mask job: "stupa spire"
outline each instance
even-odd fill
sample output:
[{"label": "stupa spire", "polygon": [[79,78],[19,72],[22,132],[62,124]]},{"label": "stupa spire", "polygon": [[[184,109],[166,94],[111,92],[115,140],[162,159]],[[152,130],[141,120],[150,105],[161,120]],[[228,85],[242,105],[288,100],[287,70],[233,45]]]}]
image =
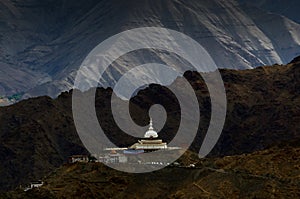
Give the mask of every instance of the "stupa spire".
[{"label": "stupa spire", "polygon": [[153,121],[151,117],[150,118],[149,130],[154,130],[153,125]]}]

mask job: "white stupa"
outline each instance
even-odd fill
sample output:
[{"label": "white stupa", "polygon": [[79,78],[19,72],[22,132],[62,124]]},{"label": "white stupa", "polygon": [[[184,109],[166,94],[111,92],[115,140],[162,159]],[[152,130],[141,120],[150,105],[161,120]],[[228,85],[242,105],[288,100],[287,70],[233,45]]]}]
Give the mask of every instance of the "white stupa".
[{"label": "white stupa", "polygon": [[150,120],[149,128],[145,133],[144,138],[151,138],[149,139],[153,138],[157,138],[158,137],[158,133],[154,130],[153,126],[153,122],[151,117]]},{"label": "white stupa", "polygon": [[158,134],[155,130],[154,131],[152,118],[150,118],[150,120],[149,129],[145,132],[144,137],[144,139],[140,140],[138,140],[138,142],[132,145],[129,149],[140,150],[144,150],[145,152],[150,151],[158,150],[163,149],[167,149],[167,143],[158,138]]}]

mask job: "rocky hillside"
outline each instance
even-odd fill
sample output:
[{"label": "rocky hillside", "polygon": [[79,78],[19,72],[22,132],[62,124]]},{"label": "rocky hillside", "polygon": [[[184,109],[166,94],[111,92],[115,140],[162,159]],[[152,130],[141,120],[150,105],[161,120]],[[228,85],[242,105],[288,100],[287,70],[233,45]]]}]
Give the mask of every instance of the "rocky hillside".
[{"label": "rocky hillside", "polygon": [[[94,47],[107,38],[121,31],[139,27],[150,26],[164,27],[180,31],[190,36],[204,46],[219,67],[226,68],[243,69],[266,65],[286,63],[300,53],[300,25],[283,16],[273,14],[246,4],[241,5],[235,0],[224,1],[214,0],[192,0],[188,1],[180,0],[130,0],[126,1],[116,0],[79,0],[75,2],[70,0],[3,0],[0,4],[0,96],[10,96],[14,94],[25,93],[23,97],[47,95],[52,97],[72,87],[74,77],[78,68],[85,57]],[[182,60],[160,52],[138,52],[119,59],[113,66],[114,70],[109,71],[105,80],[110,85],[121,76],[118,71],[128,69],[127,63],[134,65],[153,61],[170,65],[183,65]]]},{"label": "rocky hillside", "polygon": [[69,155],[76,154],[87,153],[85,149],[80,145],[81,143],[76,133],[73,123],[70,111],[66,111],[61,104],[57,103],[48,97],[43,97],[19,103],[9,107],[1,108],[0,113],[1,122],[0,129],[0,136],[1,141],[0,146],[1,160],[0,173],[1,177],[0,184],[3,189],[7,189],[40,177],[49,172],[63,163]]},{"label": "rocky hillside", "polygon": [[27,192],[19,190],[1,195],[7,198],[117,198],[220,198],[297,198],[300,194],[300,162],[299,158],[300,152],[300,148],[287,148],[274,148],[245,155],[237,156],[229,156],[221,158],[210,158],[202,160],[189,158],[195,164],[194,168],[184,167],[189,163],[183,160],[187,157],[198,156],[190,153],[185,155],[182,159],[181,166],[171,166],[152,173],[142,174],[132,174],[122,173],[111,169],[99,163],[77,164],[64,165],[45,178],[45,185],[39,189],[34,189]]},{"label": "rocky hillside", "polygon": [[[300,76],[300,57],[287,65],[276,65],[241,71],[231,70],[222,70],[221,73],[225,83],[228,101],[227,117],[222,135],[214,149],[210,154],[211,157],[249,153],[278,145],[298,147],[300,142],[299,126],[300,98],[299,88]],[[76,132],[72,116],[71,92],[64,92],[56,100],[48,97],[41,97],[25,100],[7,107],[0,107],[0,151],[1,155],[0,184],[2,189],[10,189],[33,180],[40,178],[66,161],[68,156],[74,154],[87,153],[80,141]],[[148,110],[151,105],[158,103],[165,107],[168,117],[164,127],[159,134],[162,139],[170,141],[176,133],[180,122],[180,110],[174,95],[165,87],[157,85],[152,85],[138,93],[135,97],[131,99],[130,110],[133,119],[137,124],[145,126],[149,122]],[[102,88],[97,90],[96,101],[96,108],[99,121],[103,129],[114,143],[120,146],[129,146],[137,140],[122,132],[115,123],[111,113],[111,99],[112,90]],[[190,149],[197,153],[206,132],[210,118],[210,100],[208,91],[199,74],[195,72],[186,72],[185,77],[189,80],[197,95],[201,112],[201,119],[198,134]]]}]

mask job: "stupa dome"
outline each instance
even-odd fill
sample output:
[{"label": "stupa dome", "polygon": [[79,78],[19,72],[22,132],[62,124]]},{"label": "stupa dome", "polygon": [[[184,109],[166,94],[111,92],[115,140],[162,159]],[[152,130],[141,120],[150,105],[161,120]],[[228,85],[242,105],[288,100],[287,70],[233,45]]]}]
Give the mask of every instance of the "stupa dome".
[{"label": "stupa dome", "polygon": [[150,123],[149,128],[145,133],[144,138],[157,138],[158,137],[158,133],[154,130],[153,125],[152,118],[150,118]]}]

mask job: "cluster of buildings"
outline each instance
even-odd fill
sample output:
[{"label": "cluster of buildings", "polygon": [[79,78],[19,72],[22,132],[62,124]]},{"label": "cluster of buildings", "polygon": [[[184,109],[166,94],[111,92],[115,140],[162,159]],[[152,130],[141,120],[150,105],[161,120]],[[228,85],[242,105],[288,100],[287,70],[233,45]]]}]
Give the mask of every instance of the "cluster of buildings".
[{"label": "cluster of buildings", "polygon": [[[104,149],[104,153],[99,155],[94,155],[96,160],[95,161],[106,163],[125,163],[130,162],[130,157],[144,153],[150,152],[158,150],[178,150],[182,148],[178,147],[168,147],[166,142],[163,142],[163,140],[159,138],[158,133],[154,130],[153,126],[153,122],[151,118],[150,119],[149,129],[145,132],[144,137],[129,147],[125,148],[108,148]],[[69,163],[80,162],[89,162],[89,157],[84,155],[74,155],[76,156],[71,156],[69,159]]]},{"label": "cluster of buildings", "polygon": [[159,138],[158,133],[154,130],[153,126],[153,122],[151,118],[150,117],[150,121],[149,128],[145,133],[143,138],[139,140],[128,148],[107,148],[104,150],[111,153],[101,156],[97,159],[101,162],[110,163],[124,163],[129,162],[131,157],[134,155],[138,155],[144,153],[146,153],[159,150],[178,150],[182,148],[178,147],[168,147],[166,142]]},{"label": "cluster of buildings", "polygon": [[[68,162],[71,163],[81,162],[86,163],[92,161],[101,162],[111,164],[126,163],[130,162],[130,158],[143,153],[146,153],[158,150],[178,150],[182,148],[178,147],[168,147],[166,142],[162,142],[164,141],[158,137],[158,133],[154,130],[153,125],[152,119],[150,119],[149,129],[145,132],[144,137],[129,147],[125,148],[108,148],[104,149],[104,153],[99,155],[93,155],[92,157],[88,155],[73,155],[68,158]],[[32,182],[32,183],[23,190],[26,191],[43,186],[44,183],[41,181]],[[163,165],[169,165],[169,163],[155,162],[145,162],[142,164]],[[142,162],[136,162],[140,164]]]}]

